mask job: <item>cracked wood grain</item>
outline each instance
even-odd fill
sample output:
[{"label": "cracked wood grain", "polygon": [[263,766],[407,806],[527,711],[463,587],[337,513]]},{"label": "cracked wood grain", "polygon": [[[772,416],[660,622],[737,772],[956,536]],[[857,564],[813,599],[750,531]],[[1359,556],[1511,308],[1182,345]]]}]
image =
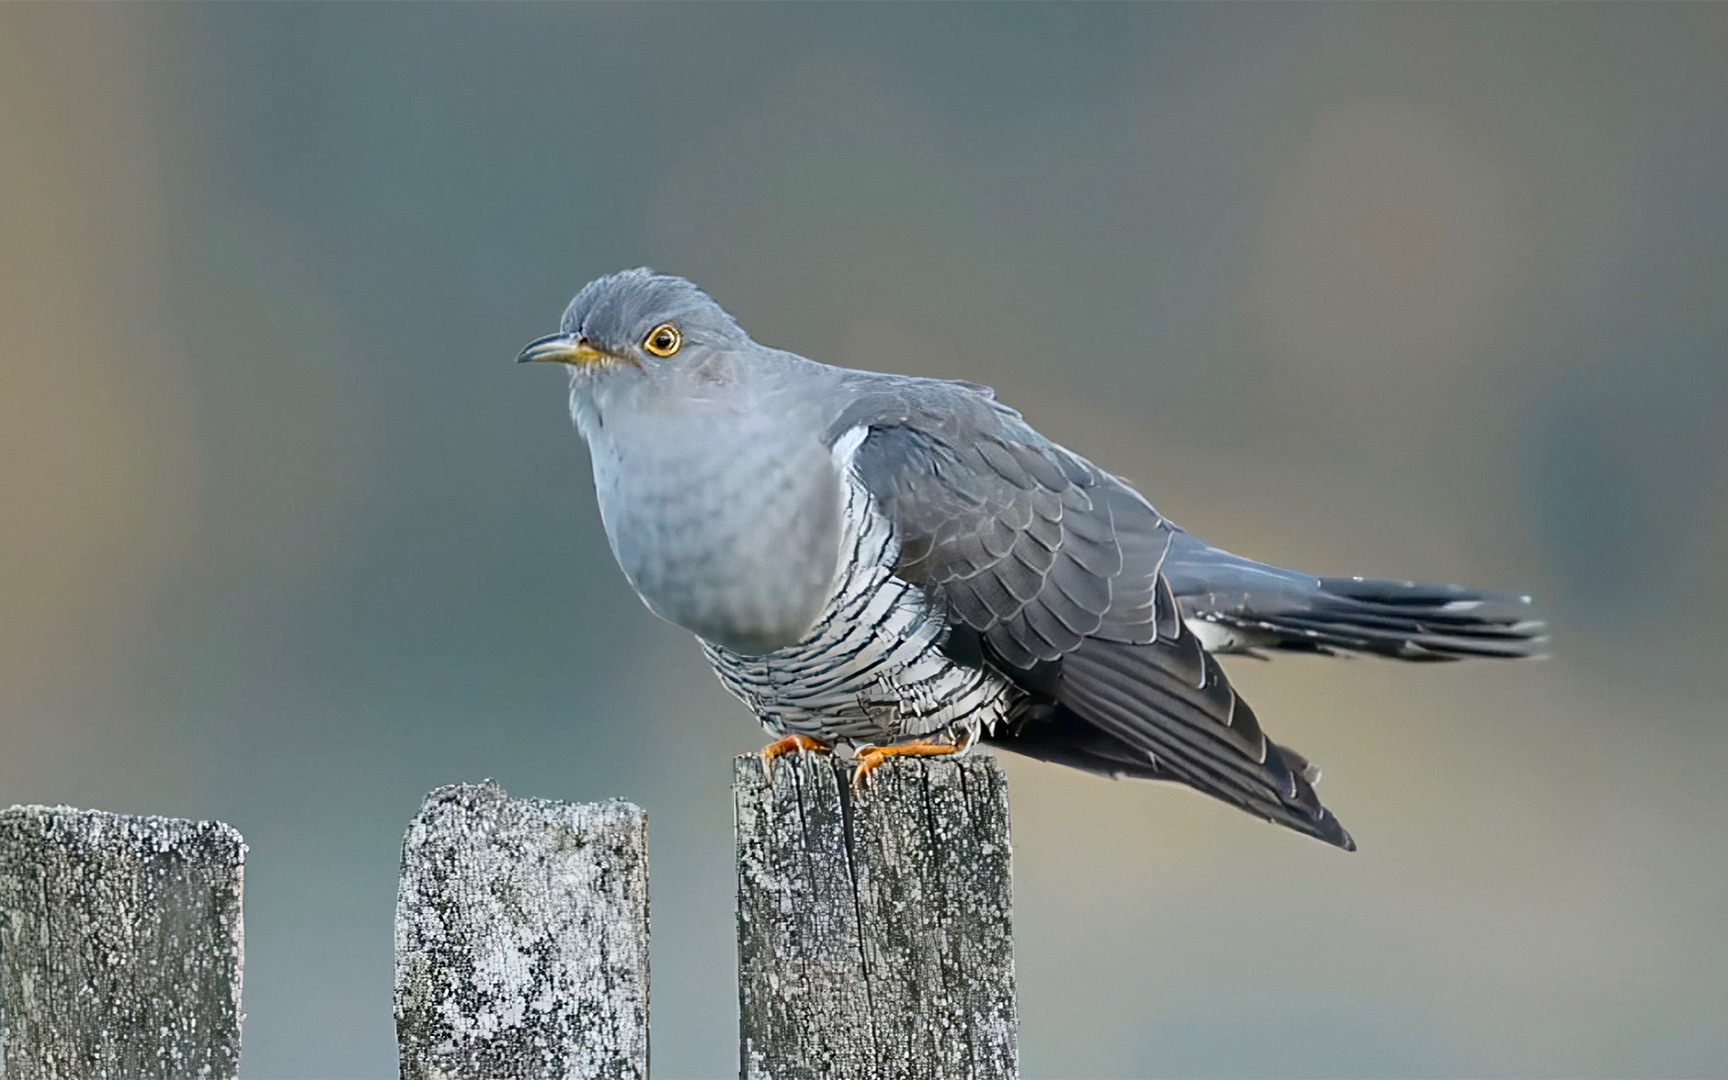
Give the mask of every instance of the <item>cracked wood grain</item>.
[{"label": "cracked wood grain", "polygon": [[646,1080],[648,1067],[648,879],[646,817],[641,809],[623,801],[574,805],[538,799],[509,799],[501,788],[489,783],[443,787],[429,794],[404,838],[396,924],[395,1011],[403,1080],[601,1080]]},{"label": "cracked wood grain", "polygon": [[990,756],[892,760],[876,771],[864,791],[849,788],[850,764],[830,757],[799,754],[778,759],[769,775],[756,755],[736,759],[733,784],[737,841],[741,1075],[749,1080],[887,1080],[893,1078],[1004,1080],[1018,1075],[1010,900],[1010,853],[1006,786],[1000,767]]},{"label": "cracked wood grain", "polygon": [[0,1075],[18,1080],[171,1080],[235,1078],[240,1057],[243,841],[227,824],[31,806],[0,811]]}]

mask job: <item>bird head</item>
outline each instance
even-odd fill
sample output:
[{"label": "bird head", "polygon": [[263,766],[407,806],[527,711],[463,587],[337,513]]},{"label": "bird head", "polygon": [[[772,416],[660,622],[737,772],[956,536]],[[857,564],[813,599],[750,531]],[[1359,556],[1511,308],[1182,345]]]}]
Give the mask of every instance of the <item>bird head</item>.
[{"label": "bird head", "polygon": [[553,362],[571,366],[573,385],[592,384],[621,378],[650,383],[677,383],[693,376],[713,382],[751,341],[723,309],[695,285],[683,279],[636,268],[600,278],[586,285],[566,308],[559,332],[533,341],[519,354],[518,363]]}]

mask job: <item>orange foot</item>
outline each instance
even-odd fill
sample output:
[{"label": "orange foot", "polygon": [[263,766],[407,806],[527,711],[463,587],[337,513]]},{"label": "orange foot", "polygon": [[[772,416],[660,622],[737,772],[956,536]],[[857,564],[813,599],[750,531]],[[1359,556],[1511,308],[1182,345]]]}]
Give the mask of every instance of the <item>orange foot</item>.
[{"label": "orange foot", "polygon": [[765,774],[770,770],[774,759],[787,754],[808,752],[827,753],[831,752],[831,746],[814,738],[798,734],[790,734],[763,748],[760,753]]},{"label": "orange foot", "polygon": [[867,747],[856,754],[857,766],[852,777],[852,784],[855,788],[862,786],[869,774],[892,757],[908,756],[912,757],[952,755],[962,749],[956,745],[920,740],[915,742],[877,747]]}]

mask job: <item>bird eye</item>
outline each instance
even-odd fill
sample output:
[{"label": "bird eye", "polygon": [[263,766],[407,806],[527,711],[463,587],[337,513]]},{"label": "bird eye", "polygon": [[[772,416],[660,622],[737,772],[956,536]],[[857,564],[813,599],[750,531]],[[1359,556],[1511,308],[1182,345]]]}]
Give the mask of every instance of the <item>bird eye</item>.
[{"label": "bird eye", "polygon": [[681,348],[682,340],[680,332],[669,322],[657,326],[649,332],[643,343],[643,347],[653,355],[664,358],[674,355]]}]

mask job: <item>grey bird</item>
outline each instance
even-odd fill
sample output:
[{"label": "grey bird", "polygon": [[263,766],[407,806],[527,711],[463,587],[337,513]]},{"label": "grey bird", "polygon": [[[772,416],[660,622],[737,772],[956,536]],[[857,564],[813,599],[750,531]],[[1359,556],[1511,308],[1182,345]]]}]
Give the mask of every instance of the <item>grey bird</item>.
[{"label": "grey bird", "polygon": [[1128,483],[1042,436],[983,385],[839,368],[755,343],[723,309],[689,281],[639,268],[597,279],[575,295],[556,333],[528,344],[518,361],[568,364],[570,412],[589,447],[603,525],[620,567],[651,612],[696,634],[720,679],[777,739],[764,755],[852,746],[860,780],[889,756],[961,753],[979,741],[1102,775],[1180,782],[1271,821],[1352,851],[1355,842],[1314,793],[1319,771],[1297,752],[1270,741],[1213,656],[1264,651],[1370,654],[1414,661],[1529,657],[1545,638],[1526,596],[1432,584],[1304,574],[1256,562],[1207,545],[1166,519]]}]

